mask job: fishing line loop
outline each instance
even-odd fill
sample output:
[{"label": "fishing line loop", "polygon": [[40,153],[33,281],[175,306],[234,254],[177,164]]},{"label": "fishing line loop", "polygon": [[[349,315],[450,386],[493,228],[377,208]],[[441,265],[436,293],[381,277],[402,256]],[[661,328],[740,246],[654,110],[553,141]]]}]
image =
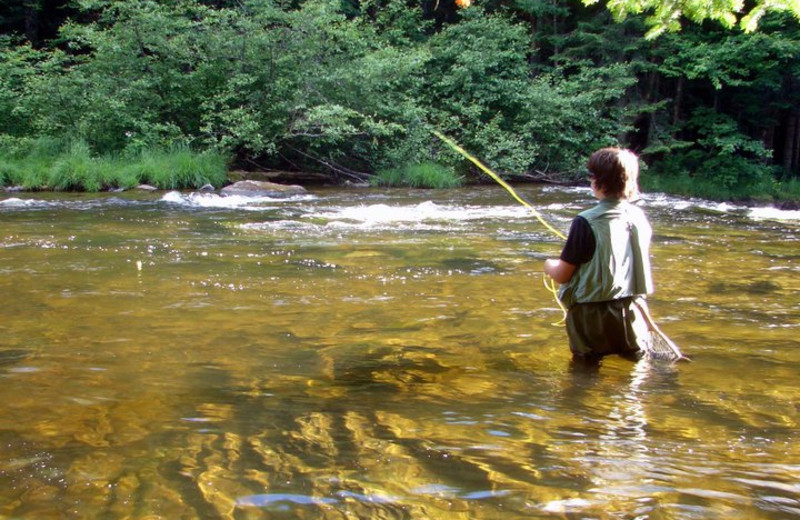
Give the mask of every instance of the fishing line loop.
[{"label": "fishing line loop", "polygon": [[[479,160],[464,149],[454,141],[437,130],[433,129],[432,133],[456,151],[469,160],[509,192],[513,198],[523,205],[529,208],[532,213],[543,226],[554,235],[563,240],[567,238],[563,233],[554,227],[542,217],[540,213],[528,202],[524,199],[508,184],[494,172],[486,166]],[[558,297],[558,291],[553,279],[545,275],[543,278],[545,286],[553,295],[555,300],[562,311],[564,316],[561,320],[553,325],[561,325],[565,323],[567,312],[563,305]]]}]

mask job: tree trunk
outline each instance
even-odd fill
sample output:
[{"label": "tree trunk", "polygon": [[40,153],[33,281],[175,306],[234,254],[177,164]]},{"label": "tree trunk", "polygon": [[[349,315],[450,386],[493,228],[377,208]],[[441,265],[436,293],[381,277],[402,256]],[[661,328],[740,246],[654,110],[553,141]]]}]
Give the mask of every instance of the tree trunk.
[{"label": "tree trunk", "polygon": [[678,77],[677,82],[676,88],[675,97],[673,101],[673,111],[672,124],[675,125],[680,121],[680,115],[684,86],[684,77]]},{"label": "tree trunk", "polygon": [[784,142],[784,149],[783,166],[786,172],[797,174],[800,164],[800,110],[792,109],[788,117]]},{"label": "tree trunk", "polygon": [[24,7],[25,36],[30,43],[34,45],[38,45],[39,33],[39,7],[37,2],[25,2]]},{"label": "tree trunk", "polygon": [[795,176],[800,177],[800,115],[795,115],[795,127],[794,150],[794,154],[792,167],[792,171],[794,172]]}]

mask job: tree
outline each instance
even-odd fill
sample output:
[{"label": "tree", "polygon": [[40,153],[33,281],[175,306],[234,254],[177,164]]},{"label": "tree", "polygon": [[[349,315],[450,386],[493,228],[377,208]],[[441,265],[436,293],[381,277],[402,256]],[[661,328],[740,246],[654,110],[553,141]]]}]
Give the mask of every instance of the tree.
[{"label": "tree", "polygon": [[22,37],[35,47],[39,47],[56,36],[59,28],[67,18],[77,13],[71,0],[0,0],[0,34],[9,34]]},{"label": "tree", "polygon": [[[756,30],[762,17],[769,11],[790,11],[796,19],[800,19],[800,0],[756,0],[748,11],[744,12],[745,4],[743,0],[675,0],[671,1],[653,0],[607,0],[606,5],[617,20],[624,20],[627,16],[648,13],[647,23],[650,28],[646,38],[654,38],[666,32],[674,32],[680,30],[683,16],[696,24],[709,19],[720,23],[728,29],[737,25],[746,32],[752,32]],[[582,0],[585,5],[595,4],[600,0]]]},{"label": "tree", "polygon": [[[578,175],[587,150],[613,144],[629,145],[662,170],[714,177],[720,168],[748,170],[744,176],[724,173],[727,184],[760,182],[776,166],[797,176],[800,152],[800,32],[794,4],[763,0],[741,16],[735,0],[676,0],[667,3],[627,0],[568,2],[564,0],[486,0],[467,6],[467,2],[395,0],[74,0],[73,15],[50,41],[24,43],[23,7],[62,5],[62,0],[31,0],[0,16],[0,26],[11,29],[9,37],[0,37],[0,133],[9,139],[72,138],[83,140],[92,154],[115,154],[189,145],[196,150],[214,149],[234,158],[237,165],[323,173],[332,180],[363,179],[375,172],[434,161],[450,168],[464,165],[430,134],[431,127],[449,134],[500,172],[563,180]],[[760,6],[767,11],[752,34],[710,20],[740,23]],[[642,11],[650,10],[650,36],[664,32],[656,45],[643,37],[648,29]],[[706,24],[688,24],[677,33],[681,16]],[[675,24],[653,25],[669,11]]]}]

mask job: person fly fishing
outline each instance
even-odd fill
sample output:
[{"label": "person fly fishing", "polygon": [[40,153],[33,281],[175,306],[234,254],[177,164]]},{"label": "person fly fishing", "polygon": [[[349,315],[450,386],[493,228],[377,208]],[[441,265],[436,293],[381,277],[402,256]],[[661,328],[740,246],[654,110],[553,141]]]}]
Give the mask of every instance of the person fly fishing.
[{"label": "person fly fishing", "polygon": [[596,365],[605,356],[613,354],[637,361],[648,351],[648,341],[654,326],[647,310],[645,298],[653,289],[649,252],[652,228],[643,210],[632,203],[639,198],[638,179],[638,157],[631,151],[619,148],[604,148],[592,153],[587,164],[593,195],[599,201],[594,207],[578,214],[572,222],[566,241],[559,258],[545,260],[544,272],[560,284],[559,298],[567,310],[566,328],[573,361]]},{"label": "person fly fishing", "polygon": [[[550,259],[545,262],[545,286],[553,293],[564,311],[570,345],[574,360],[597,364],[605,355],[616,354],[632,359],[647,358],[668,361],[690,360],[652,319],[645,298],[653,289],[649,252],[652,229],[643,211],[632,203],[639,199],[638,178],[639,168],[638,157],[631,151],[619,148],[603,148],[591,155],[588,166],[593,194],[600,201],[595,207],[580,214],[574,219],[568,237],[551,225],[534,207],[493,171],[447,136],[436,130],[431,131],[435,135],[482,170],[511,194],[513,198],[528,208],[541,224],[554,235],[567,241],[559,259]],[[560,291],[555,288],[554,281],[563,284]]]}]

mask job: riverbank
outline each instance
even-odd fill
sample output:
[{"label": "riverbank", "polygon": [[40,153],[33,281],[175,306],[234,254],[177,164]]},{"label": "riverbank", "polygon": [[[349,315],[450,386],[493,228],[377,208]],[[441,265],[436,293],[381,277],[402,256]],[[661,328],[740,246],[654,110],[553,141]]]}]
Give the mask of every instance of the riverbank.
[{"label": "riverbank", "polygon": [[[428,188],[444,188],[494,182],[484,176],[463,177],[442,166],[425,163],[370,176],[363,174],[356,180],[339,178],[323,172],[278,170],[247,171],[229,168],[227,156],[212,151],[196,152],[187,147],[174,147],[163,150],[151,149],[114,156],[95,156],[84,143],[79,141],[64,149],[62,142],[40,139],[27,142],[27,146],[0,146],[0,189],[6,192],[39,191],[79,191],[89,192],[139,190],[217,190],[240,181],[248,180],[305,186],[336,185],[354,187],[374,185]],[[769,206],[793,210],[800,209],[800,179],[774,180],[753,185],[721,186],[711,185],[685,175],[680,177],[654,174],[647,170],[640,179],[643,191],[661,193],[755,206]],[[527,179],[511,179],[510,183],[518,185],[540,182]],[[550,179],[541,182],[557,182]]]},{"label": "riverbank", "polygon": [[[358,190],[371,187],[370,183],[355,183],[349,182],[338,184],[327,182],[320,174],[282,171],[245,172],[237,170],[228,172],[226,181],[217,187],[208,183],[200,187],[177,188],[162,188],[145,183],[127,187],[114,187],[102,190],[93,190],[97,192],[129,192],[140,191],[144,192],[193,191],[209,193],[217,193],[225,197],[236,184],[246,181],[254,181],[275,186],[306,188],[312,190],[316,187],[340,187],[346,189]],[[683,193],[673,193],[663,190],[644,189],[644,193],[663,193],[667,195],[707,200],[720,203],[730,203],[751,208],[772,208],[784,211],[800,211],[800,197],[777,199],[769,197],[756,197],[741,199],[718,199]],[[43,187],[29,189],[22,186],[0,186],[0,192],[8,194],[31,193],[41,192],[56,193],[66,191]],[[515,187],[549,184],[555,184],[550,182],[530,182],[514,183]],[[491,181],[467,183],[465,187],[491,185]],[[554,183],[560,185],[579,185],[572,183]],[[90,193],[85,190],[70,190],[80,192]],[[259,192],[253,191],[254,196]]]},{"label": "riverbank", "polygon": [[794,210],[800,208],[800,179],[795,178],[786,180],[773,178],[763,179],[752,184],[715,183],[708,180],[694,178],[687,174],[677,175],[660,175],[647,172],[640,179],[640,186],[644,192],[660,192],[678,196],[699,198],[723,202],[732,202],[749,206],[770,206]]},{"label": "riverbank", "polygon": [[217,188],[227,183],[228,159],[225,155],[212,151],[197,152],[186,146],[174,146],[163,149],[148,149],[116,155],[95,155],[84,141],[76,141],[66,145],[62,140],[41,138],[34,140],[10,140],[0,143],[0,185],[11,191],[81,191],[92,192],[125,190],[147,185],[160,189],[190,189],[210,185]]}]

